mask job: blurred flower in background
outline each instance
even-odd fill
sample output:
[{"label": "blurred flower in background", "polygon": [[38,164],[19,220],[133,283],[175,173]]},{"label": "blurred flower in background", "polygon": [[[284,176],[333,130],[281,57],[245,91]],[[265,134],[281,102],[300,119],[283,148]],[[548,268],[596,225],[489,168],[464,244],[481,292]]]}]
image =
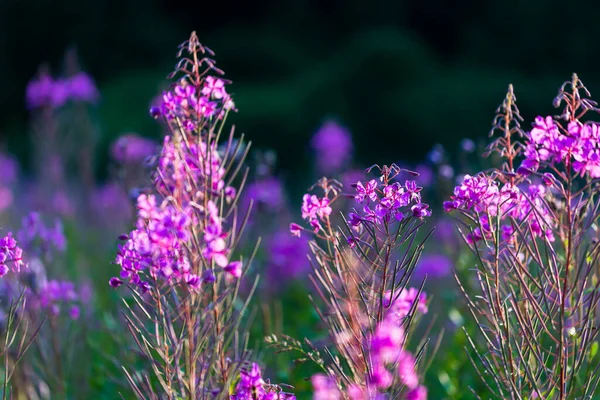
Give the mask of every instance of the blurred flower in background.
[{"label": "blurred flower in background", "polygon": [[453,265],[452,261],[447,256],[440,254],[423,254],[420,259],[415,269],[414,278],[421,279],[426,276],[436,278],[444,277],[450,273]]},{"label": "blurred flower in background", "polygon": [[111,148],[111,154],[113,159],[121,164],[130,163],[141,163],[148,157],[156,153],[158,149],[157,143],[149,139],[143,137],[135,133],[128,133],[119,137],[113,144]]},{"label": "blurred flower in background", "polygon": [[12,186],[15,185],[18,177],[19,165],[15,158],[6,154],[0,153],[0,212],[4,211],[13,204],[14,196]]},{"label": "blurred flower in background", "polygon": [[34,109],[49,106],[55,108],[59,108],[66,104],[67,101],[71,100],[76,102],[95,103],[99,97],[99,93],[93,80],[89,75],[83,72],[79,72],[70,77],[54,79],[49,72],[47,67],[41,66],[38,73],[28,84],[26,88],[25,98],[28,109]]},{"label": "blurred flower in background", "polygon": [[343,167],[345,163],[351,159],[353,148],[352,138],[349,130],[332,120],[328,120],[322,125],[312,138],[311,144],[316,156],[317,165],[321,173],[328,174],[338,170]]},{"label": "blurred flower in background", "polygon": [[267,245],[269,257],[267,264],[269,277],[273,279],[272,282],[285,282],[291,278],[300,278],[308,274],[310,266],[307,256],[309,249],[308,239],[302,237],[299,239],[291,235],[288,229],[282,229],[274,233]]}]

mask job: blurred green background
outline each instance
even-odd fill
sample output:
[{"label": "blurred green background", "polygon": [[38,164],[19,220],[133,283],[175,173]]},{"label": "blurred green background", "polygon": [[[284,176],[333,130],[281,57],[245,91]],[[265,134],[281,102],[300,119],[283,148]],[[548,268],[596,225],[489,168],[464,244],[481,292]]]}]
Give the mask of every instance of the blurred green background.
[{"label": "blurred green background", "polygon": [[[24,88],[42,62],[48,62],[54,74],[59,74],[65,49],[76,45],[83,68],[95,78],[102,94],[98,110],[103,155],[110,142],[121,133],[134,131],[146,136],[159,138],[159,127],[146,115],[151,101],[164,87],[165,77],[174,67],[176,45],[187,38],[191,30],[196,30],[202,42],[215,51],[218,64],[234,82],[232,88],[239,110],[233,121],[258,147],[278,150],[280,167],[294,173],[308,166],[309,139],[325,117],[336,116],[353,131],[359,161],[365,165],[403,160],[419,161],[436,142],[454,148],[461,137],[484,138],[508,84],[513,82],[526,124],[541,112],[552,112],[550,100],[561,84],[576,70],[592,92],[600,88],[600,75],[595,71],[600,57],[595,39],[600,33],[600,2],[574,4],[556,0],[447,2],[442,0],[382,1],[301,0],[248,2],[207,2],[176,0],[60,0],[0,0],[0,133],[10,149],[26,161],[28,153],[27,124],[28,113],[24,106]],[[105,172],[106,157],[100,159],[96,170],[101,177]]]}]

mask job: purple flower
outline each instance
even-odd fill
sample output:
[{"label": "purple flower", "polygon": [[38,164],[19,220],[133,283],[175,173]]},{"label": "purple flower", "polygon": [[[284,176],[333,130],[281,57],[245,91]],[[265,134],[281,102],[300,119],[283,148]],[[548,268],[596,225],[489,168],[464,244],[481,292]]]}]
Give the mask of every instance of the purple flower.
[{"label": "purple flower", "polygon": [[235,261],[231,262],[226,266],[224,268],[225,271],[235,278],[240,278],[242,274],[242,262],[240,261]]},{"label": "purple flower", "polygon": [[54,104],[56,97],[55,92],[58,88],[57,85],[49,74],[42,72],[39,77],[32,80],[28,84],[26,90],[26,101],[28,108],[32,109]]},{"label": "purple flower", "polygon": [[291,223],[289,227],[290,231],[291,232],[293,236],[300,237],[303,229],[301,226],[295,223]]},{"label": "purple flower", "polygon": [[132,214],[130,198],[122,187],[112,181],[101,186],[96,187],[91,197],[91,202],[95,205],[100,217],[104,221],[125,221],[130,219]]},{"label": "purple flower", "polygon": [[78,319],[80,315],[79,307],[75,304],[79,299],[73,282],[67,281],[62,281],[52,280],[47,282],[44,286],[40,287],[38,295],[37,302],[40,307],[48,310],[57,316],[60,311],[61,305],[69,305],[69,316],[73,319]]},{"label": "purple flower", "polygon": [[419,386],[409,391],[406,396],[406,400],[427,400],[427,389],[423,386]]},{"label": "purple flower", "polygon": [[[245,196],[247,204],[251,199],[260,207],[262,206],[271,211],[279,210],[284,204],[284,189],[281,181],[274,177],[270,177],[254,182],[247,187]],[[242,207],[243,209],[248,207]]]},{"label": "purple flower", "polygon": [[52,248],[59,252],[63,253],[66,249],[66,238],[63,231],[63,227],[60,220],[56,219],[53,226],[46,225],[42,220],[41,215],[36,212],[32,212],[23,218],[21,230],[17,234],[19,241],[22,245],[30,253],[38,252],[43,253],[47,256]]},{"label": "purple flower", "polygon": [[378,200],[376,190],[378,185],[376,180],[374,179],[364,184],[360,181],[356,183],[355,189],[357,193],[355,197],[356,202],[361,203],[366,199],[368,199],[374,202]]},{"label": "purple flower", "polygon": [[98,99],[99,95],[94,82],[90,76],[83,72],[80,72],[69,78],[65,83],[68,93],[68,97],[73,100],[78,101],[92,103]]},{"label": "purple flower", "polygon": [[316,155],[318,167],[324,173],[330,173],[338,170],[350,159],[353,147],[350,131],[335,122],[330,120],[325,122],[319,129],[313,137],[311,143]]},{"label": "purple flower", "polygon": [[314,389],[313,400],[341,400],[342,396],[337,386],[333,380],[325,375],[321,374],[316,374],[311,377],[311,382]]},{"label": "purple flower", "polygon": [[325,197],[323,198],[319,198],[315,195],[305,194],[303,197],[303,202],[301,210],[302,212],[302,218],[308,221],[314,229],[315,234],[322,228],[319,221],[324,221],[331,214],[332,210],[329,204],[329,199]]},{"label": "purple flower", "polygon": [[267,245],[268,255],[267,265],[269,273],[274,279],[274,281],[285,281],[291,278],[296,278],[308,272],[310,265],[306,256],[310,250],[307,239],[298,239],[277,230],[271,237]]},{"label": "purple flower", "polygon": [[154,154],[157,150],[157,146],[154,141],[144,138],[134,133],[130,133],[121,136],[114,142],[111,148],[111,154],[114,160],[120,163],[141,163],[148,157]]},{"label": "purple flower", "polygon": [[433,277],[442,277],[448,275],[453,265],[452,261],[447,257],[443,255],[439,254],[425,254],[421,256],[419,261],[416,267],[415,274],[420,277],[427,275]]},{"label": "purple flower", "polygon": [[398,373],[402,383],[410,389],[416,388],[419,384],[419,380],[416,371],[416,361],[412,354],[406,351],[402,351],[399,356],[397,360],[398,366]]},{"label": "purple flower", "polygon": [[244,369],[240,372],[240,378],[235,389],[234,394],[230,396],[230,400],[295,400],[296,398],[293,394],[283,393],[279,388],[271,387],[267,387],[265,380],[262,378],[260,368],[257,363],[252,363],[250,370]]},{"label": "purple flower", "polygon": [[5,275],[10,270],[7,264],[12,264],[13,268],[12,267],[13,272],[18,273],[21,269],[25,265],[23,261],[23,250],[17,245],[17,241],[13,237],[10,231],[7,235],[0,239],[0,277]]}]

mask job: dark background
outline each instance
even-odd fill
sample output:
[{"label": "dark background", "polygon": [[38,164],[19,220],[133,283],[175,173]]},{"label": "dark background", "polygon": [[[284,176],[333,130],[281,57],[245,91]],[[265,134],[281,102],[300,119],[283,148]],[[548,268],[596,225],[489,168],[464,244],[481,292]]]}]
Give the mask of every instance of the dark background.
[{"label": "dark background", "polygon": [[[396,1],[287,1],[211,2],[175,0],[152,1],[136,0],[0,0],[0,133],[10,149],[26,160],[28,155],[28,112],[24,106],[24,88],[42,62],[48,62],[54,74],[59,74],[64,53],[69,46],[77,46],[82,66],[96,79],[102,98],[95,111],[101,130],[101,153],[119,133],[132,131],[158,139],[160,132],[157,124],[146,115],[151,101],[164,87],[165,77],[175,65],[176,47],[195,29],[202,42],[215,51],[218,63],[230,79],[239,111],[233,120],[259,147],[278,150],[280,167],[293,173],[308,165],[309,139],[325,117],[336,116],[353,131],[359,161],[367,165],[377,162],[419,161],[437,141],[454,150],[463,136],[484,141],[496,108],[501,102],[509,83],[514,84],[526,126],[536,115],[552,112],[551,103],[560,85],[576,71],[594,94],[600,87],[598,46],[600,2],[581,4],[556,0],[500,1],[460,1],[434,0]],[[106,156],[98,164],[98,175],[104,174]]]}]

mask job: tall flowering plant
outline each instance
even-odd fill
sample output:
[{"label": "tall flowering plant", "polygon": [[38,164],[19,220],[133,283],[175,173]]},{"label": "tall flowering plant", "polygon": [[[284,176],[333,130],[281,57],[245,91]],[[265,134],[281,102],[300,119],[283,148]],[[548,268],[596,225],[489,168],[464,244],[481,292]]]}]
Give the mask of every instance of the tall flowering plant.
[{"label": "tall flowering plant", "polygon": [[255,393],[261,399],[287,398],[279,391],[267,390],[257,367],[247,365],[246,337],[238,328],[247,302],[238,298],[239,281],[252,258],[244,258],[234,252],[248,214],[238,213],[237,201],[247,173],[243,172],[243,159],[248,150],[241,140],[234,140],[233,131],[223,141],[225,121],[235,106],[220,71],[209,57],[213,52],[201,45],[193,32],[190,39],[180,46],[179,61],[172,76],[178,79],[172,90],[163,94],[162,105],[151,109],[152,116],[165,119],[171,133],[164,139],[153,177],[153,189],[140,195],[137,200],[137,224],[120,247],[115,261],[121,268],[120,275],[109,280],[112,287],[127,285],[133,292],[133,301],[125,301],[127,308],[126,321],[140,351],[145,356],[152,373],[126,371],[126,378],[138,398],[245,399],[244,393]]},{"label": "tall flowering plant", "polygon": [[29,267],[24,261],[23,249],[18,244],[11,232],[0,237],[0,358],[2,365],[0,366],[2,387],[2,399],[25,395],[24,386],[28,384],[23,373],[22,360],[33,343],[43,323],[27,319],[28,307],[27,289],[19,284],[19,276]]},{"label": "tall flowering plant", "polygon": [[504,162],[500,168],[465,177],[455,189],[452,198],[444,204],[446,211],[458,213],[465,240],[479,260],[473,283],[462,281],[462,288],[475,283],[476,292],[464,290],[468,305],[477,323],[481,342],[469,335],[469,341],[476,351],[483,344],[487,350],[477,352],[476,364],[482,377],[488,376],[489,389],[497,398],[535,399],[591,398],[598,395],[597,387],[600,380],[600,365],[598,357],[598,302],[600,297],[598,228],[599,209],[598,182],[600,175],[600,144],[599,125],[587,118],[598,110],[579,78],[575,75],[561,87],[554,106],[564,108],[560,116],[537,117],[530,131],[523,131],[512,86],[497,113],[492,134],[499,134],[489,147],[489,152],[498,152]]},{"label": "tall flowering plant", "polygon": [[[313,267],[312,280],[319,298],[312,299],[321,319],[327,328],[331,342],[325,349],[326,358],[309,342],[310,350],[302,350],[303,344],[290,338],[269,337],[268,341],[281,348],[299,350],[322,367],[325,373],[313,376],[314,399],[426,399],[426,389],[421,383],[418,361],[424,353],[424,342],[414,344],[410,339],[417,318],[427,312],[426,296],[421,289],[409,288],[408,283],[423,247],[424,238],[418,238],[418,231],[431,212],[421,200],[420,189],[413,180],[400,183],[394,180],[402,170],[394,165],[379,168],[379,177],[366,182],[358,182],[353,185],[355,193],[349,196],[355,201],[355,209],[336,222],[333,211],[336,201],[342,198],[341,186],[338,182],[324,178],[315,186],[321,193],[304,195],[301,215],[307,223],[306,227],[296,224],[290,225],[293,235],[312,235],[314,240],[310,242]],[[336,224],[342,225],[344,229],[335,229]],[[417,352],[409,350],[412,345]]]}]

